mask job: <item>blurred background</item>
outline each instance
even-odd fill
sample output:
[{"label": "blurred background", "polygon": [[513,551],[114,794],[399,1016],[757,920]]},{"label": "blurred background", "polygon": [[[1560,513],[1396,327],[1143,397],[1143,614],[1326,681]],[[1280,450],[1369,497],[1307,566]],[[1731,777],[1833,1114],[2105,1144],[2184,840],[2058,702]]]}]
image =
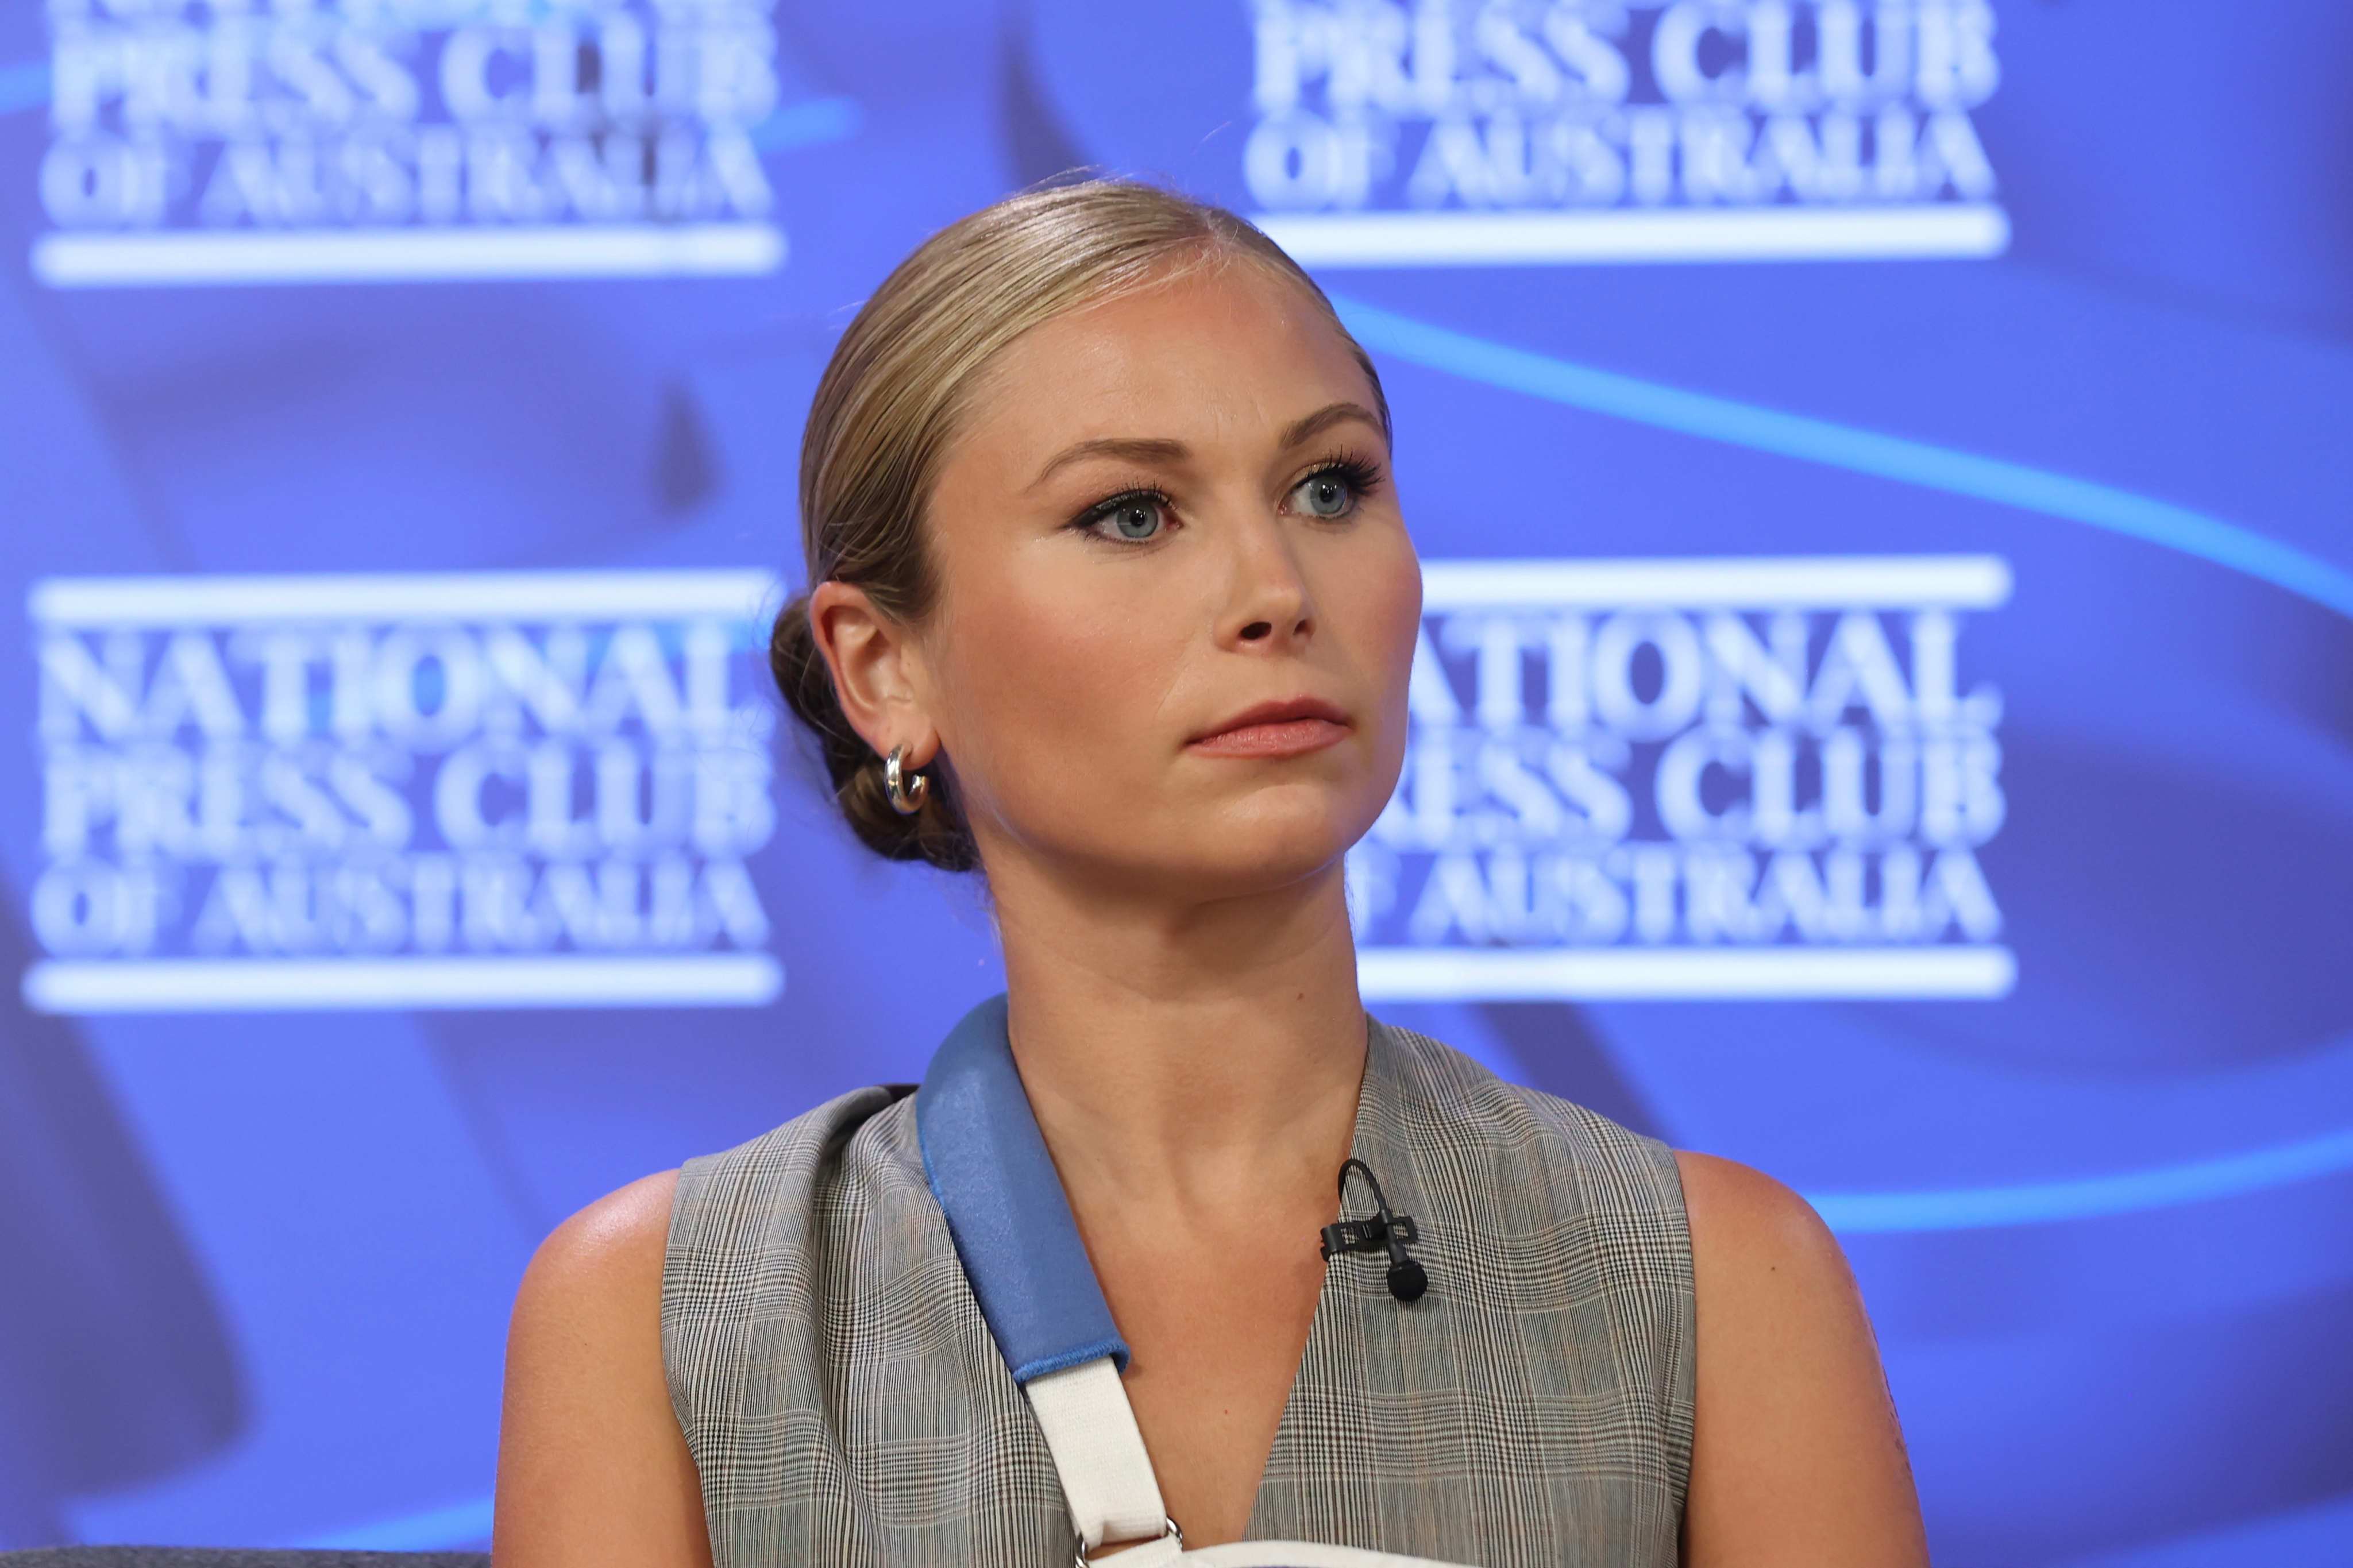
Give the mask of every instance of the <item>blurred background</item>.
[{"label": "blurred background", "polygon": [[72,1541],[437,1547],[488,1536],[504,1315],[530,1251],[560,1218],[618,1184],[746,1139],[851,1086],[915,1079],[945,1026],[1002,979],[977,889],[862,858],[830,817],[761,677],[765,624],[795,580],[798,424],[834,335],[892,264],[956,216],[1074,166],[1155,177],[1254,216],[1318,274],[1379,363],[1398,418],[1398,480],[1430,574],[1411,760],[1396,804],[1349,866],[1374,1008],[1651,1134],[1755,1163],[1804,1191],[1842,1236],[1872,1306],[1941,1564],[2122,1568],[2353,1562],[2353,11],[2329,0],[11,0],[0,23],[0,1547]]}]

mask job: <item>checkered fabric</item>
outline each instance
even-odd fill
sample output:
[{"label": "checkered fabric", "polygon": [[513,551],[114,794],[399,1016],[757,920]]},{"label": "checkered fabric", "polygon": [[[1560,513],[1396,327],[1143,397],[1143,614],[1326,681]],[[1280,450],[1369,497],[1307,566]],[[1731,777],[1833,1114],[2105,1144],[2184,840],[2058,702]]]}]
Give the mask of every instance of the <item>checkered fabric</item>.
[{"label": "checkered fabric", "polygon": [[[1250,1538],[1327,1542],[1491,1568],[1666,1568],[1676,1562],[1692,1434],[1694,1327],[1691,1260],[1679,1179],[1671,1152],[1569,1102],[1509,1085],[1434,1040],[1373,1022],[1354,1145],[1399,1211],[1416,1218],[1429,1292],[1409,1307],[1388,1294],[1379,1256],[1346,1257],[1331,1266],[1250,1522]],[[688,1163],[675,1201],[662,1291],[664,1352],[673,1404],[700,1472],[717,1568],[944,1564],[1067,1565],[1078,1543],[1043,1436],[987,1331],[925,1178],[906,1091],[874,1089],[846,1095],[736,1150]]]}]

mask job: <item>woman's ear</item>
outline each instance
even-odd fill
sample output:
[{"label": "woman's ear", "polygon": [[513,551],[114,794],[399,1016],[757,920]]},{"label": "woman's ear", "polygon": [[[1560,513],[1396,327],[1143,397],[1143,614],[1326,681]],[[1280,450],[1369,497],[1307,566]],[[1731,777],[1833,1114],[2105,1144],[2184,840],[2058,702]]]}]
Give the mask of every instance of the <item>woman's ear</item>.
[{"label": "woman's ear", "polygon": [[843,714],[853,728],[881,755],[903,747],[903,765],[912,769],[925,766],[938,752],[938,733],[923,697],[931,689],[921,648],[910,627],[884,616],[861,587],[828,580],[812,590],[807,606],[814,639],[829,669]]}]

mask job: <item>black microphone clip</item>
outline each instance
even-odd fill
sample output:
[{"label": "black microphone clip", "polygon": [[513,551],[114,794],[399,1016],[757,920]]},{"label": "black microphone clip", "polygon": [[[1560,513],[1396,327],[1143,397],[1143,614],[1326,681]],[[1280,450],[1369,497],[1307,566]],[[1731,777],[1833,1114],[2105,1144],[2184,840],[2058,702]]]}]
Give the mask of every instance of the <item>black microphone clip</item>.
[{"label": "black microphone clip", "polygon": [[1354,1221],[1343,1220],[1323,1228],[1321,1252],[1326,1263],[1340,1253],[1387,1251],[1391,1261],[1385,1279],[1391,1295],[1398,1300],[1409,1303],[1420,1298],[1429,1287],[1426,1270],[1406,1254],[1405,1245],[1418,1239],[1418,1229],[1410,1215],[1392,1215],[1377,1178],[1360,1160],[1351,1158],[1343,1164],[1338,1180],[1340,1196],[1345,1206],[1349,1171],[1361,1172],[1372,1190],[1377,1217]]}]

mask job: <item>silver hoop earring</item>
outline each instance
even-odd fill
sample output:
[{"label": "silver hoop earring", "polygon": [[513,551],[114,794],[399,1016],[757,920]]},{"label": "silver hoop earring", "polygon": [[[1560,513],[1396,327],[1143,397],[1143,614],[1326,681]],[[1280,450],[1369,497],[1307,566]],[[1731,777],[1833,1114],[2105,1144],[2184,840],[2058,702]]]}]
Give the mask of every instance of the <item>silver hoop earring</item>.
[{"label": "silver hoop earring", "polygon": [[921,810],[927,795],[929,778],[919,771],[902,770],[902,758],[905,747],[894,747],[884,761],[884,784],[891,805],[900,815],[913,816]]}]

